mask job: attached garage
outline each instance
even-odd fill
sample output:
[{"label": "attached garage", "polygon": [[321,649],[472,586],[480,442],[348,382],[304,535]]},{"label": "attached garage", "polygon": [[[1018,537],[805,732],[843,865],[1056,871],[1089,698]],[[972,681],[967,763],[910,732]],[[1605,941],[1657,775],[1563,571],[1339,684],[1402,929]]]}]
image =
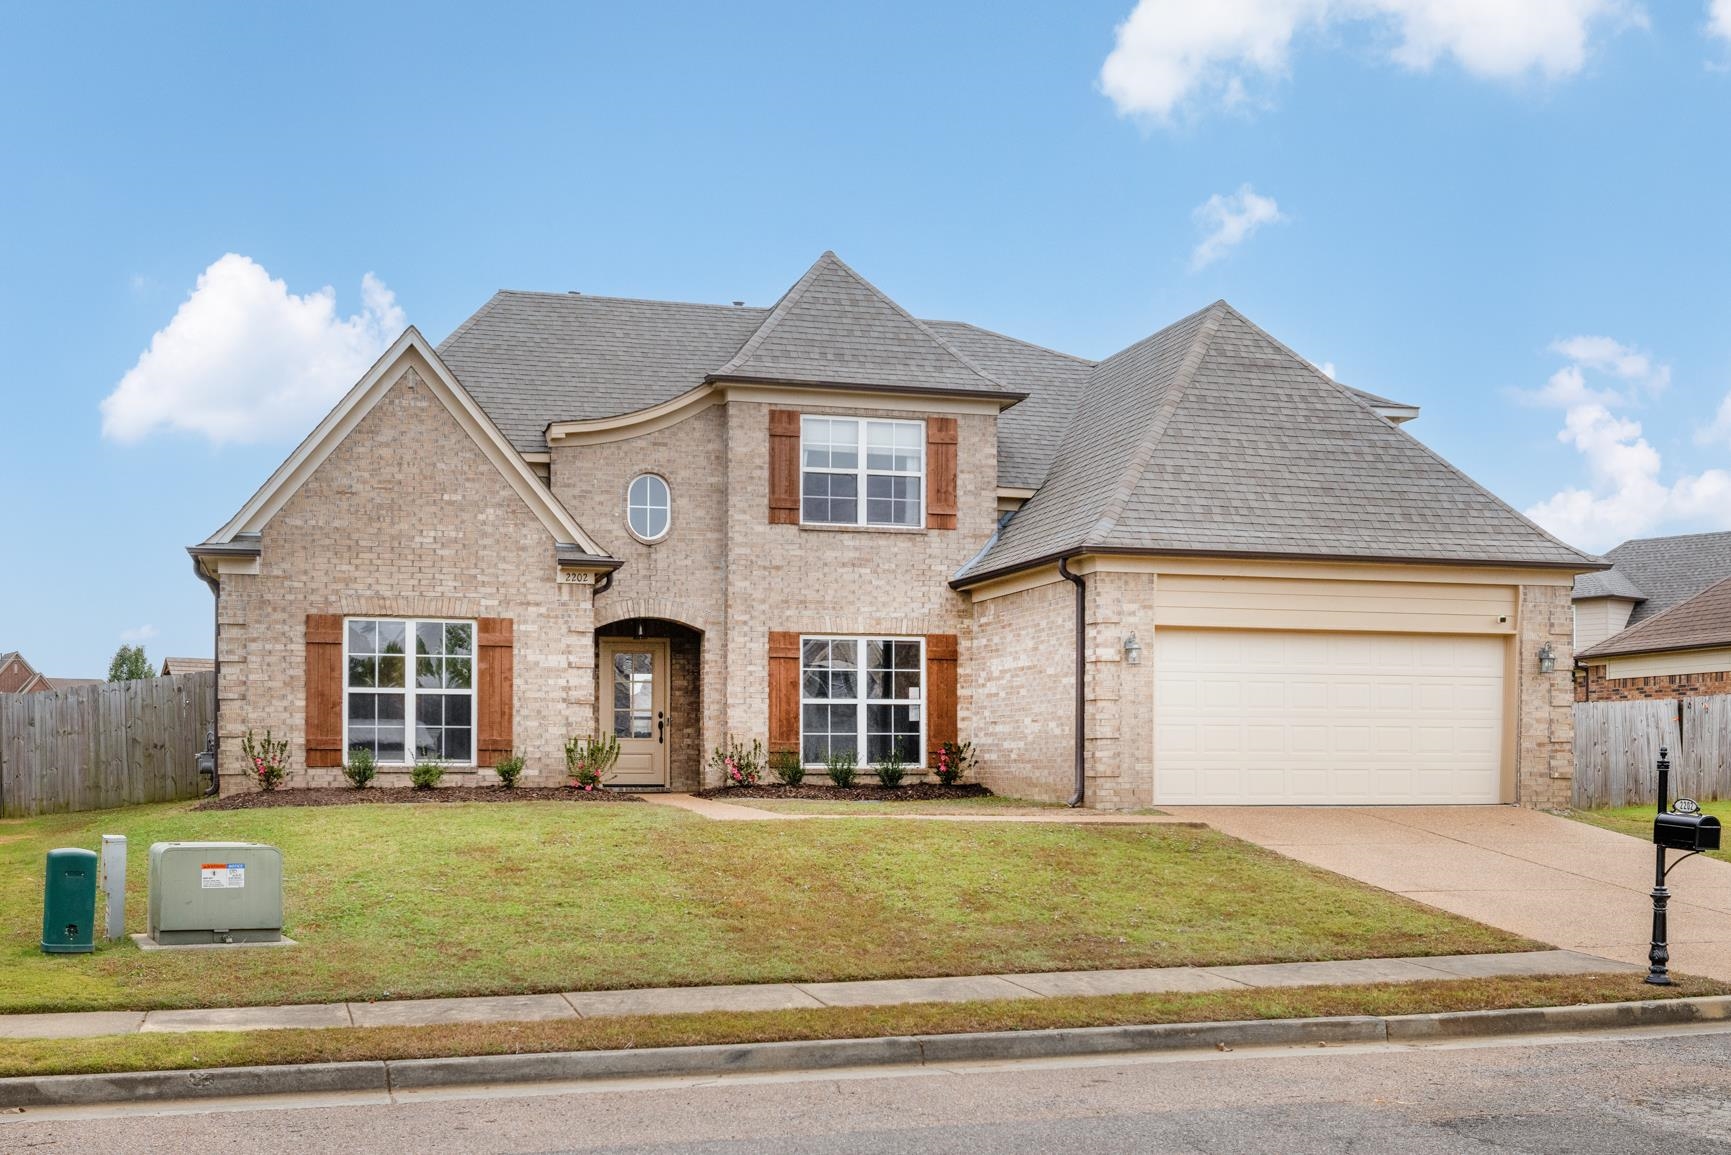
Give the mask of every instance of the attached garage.
[{"label": "attached garage", "polygon": [[1160,628],[1154,649],[1155,804],[1434,804],[1495,803],[1503,800],[1506,638],[1495,636]]}]

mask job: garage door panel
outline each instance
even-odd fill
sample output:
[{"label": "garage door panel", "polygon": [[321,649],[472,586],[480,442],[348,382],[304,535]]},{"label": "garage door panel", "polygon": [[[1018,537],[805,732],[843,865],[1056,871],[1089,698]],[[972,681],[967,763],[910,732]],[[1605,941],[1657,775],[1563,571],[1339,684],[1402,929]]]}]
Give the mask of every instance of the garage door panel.
[{"label": "garage door panel", "polygon": [[1166,629],[1155,632],[1156,801],[1165,803],[1260,804],[1455,803],[1499,801],[1501,782],[1504,641],[1491,637]]}]

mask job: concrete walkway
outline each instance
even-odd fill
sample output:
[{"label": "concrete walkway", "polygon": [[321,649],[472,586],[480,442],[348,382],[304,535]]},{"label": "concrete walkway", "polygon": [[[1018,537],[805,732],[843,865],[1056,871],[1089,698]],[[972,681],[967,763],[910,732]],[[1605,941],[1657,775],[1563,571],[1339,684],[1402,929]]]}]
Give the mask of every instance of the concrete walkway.
[{"label": "concrete walkway", "polygon": [[1623,973],[1640,968],[1564,950],[1518,953],[1229,966],[1129,969],[848,982],[742,985],[218,1009],[14,1015],[0,1016],[0,1039],[71,1038],[134,1033],[434,1025],[456,1023],[509,1022],[702,1012],[872,1006],[1117,994],[1201,992],[1318,985],[1390,983],[1501,976]]},{"label": "concrete walkway", "polygon": [[639,796],[643,801],[686,811],[717,821],[785,821],[821,819],[884,819],[905,821],[1031,823],[1102,826],[1109,825],[1164,825],[1201,826],[1200,821],[1169,815],[1118,814],[1087,809],[1053,808],[1047,813],[998,814],[985,809],[977,813],[820,813],[775,811],[684,793],[644,793]]},{"label": "concrete walkway", "polygon": [[[1645,964],[1650,934],[1654,849],[1649,842],[1569,819],[1512,806],[1316,808],[1176,807],[1171,811],[1288,856],[1513,933],[1597,956]],[[1685,861],[1670,874],[1669,934],[1672,969],[1731,982],[1731,864],[1702,856]]]}]

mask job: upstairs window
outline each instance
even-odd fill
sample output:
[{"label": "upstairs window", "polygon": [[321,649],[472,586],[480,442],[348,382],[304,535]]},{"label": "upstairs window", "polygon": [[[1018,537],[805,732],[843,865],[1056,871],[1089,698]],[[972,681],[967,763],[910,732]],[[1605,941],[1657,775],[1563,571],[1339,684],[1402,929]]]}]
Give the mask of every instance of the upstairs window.
[{"label": "upstairs window", "polygon": [[917,527],[924,525],[925,428],[923,422],[856,419],[806,416],[801,421],[801,521],[811,524]]},{"label": "upstairs window", "polygon": [[635,537],[646,543],[653,543],[665,537],[670,528],[670,493],[666,480],[655,474],[645,473],[637,476],[630,484],[627,495],[628,528]]}]

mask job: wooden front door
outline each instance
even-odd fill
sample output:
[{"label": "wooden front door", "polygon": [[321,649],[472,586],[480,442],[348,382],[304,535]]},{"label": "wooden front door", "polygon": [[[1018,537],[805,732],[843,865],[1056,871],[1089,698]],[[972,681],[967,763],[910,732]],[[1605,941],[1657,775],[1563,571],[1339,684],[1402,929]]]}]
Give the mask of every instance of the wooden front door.
[{"label": "wooden front door", "polygon": [[606,784],[622,786],[667,786],[669,766],[667,732],[669,668],[669,642],[665,639],[608,638],[600,642],[601,726],[620,741],[620,757]]}]

